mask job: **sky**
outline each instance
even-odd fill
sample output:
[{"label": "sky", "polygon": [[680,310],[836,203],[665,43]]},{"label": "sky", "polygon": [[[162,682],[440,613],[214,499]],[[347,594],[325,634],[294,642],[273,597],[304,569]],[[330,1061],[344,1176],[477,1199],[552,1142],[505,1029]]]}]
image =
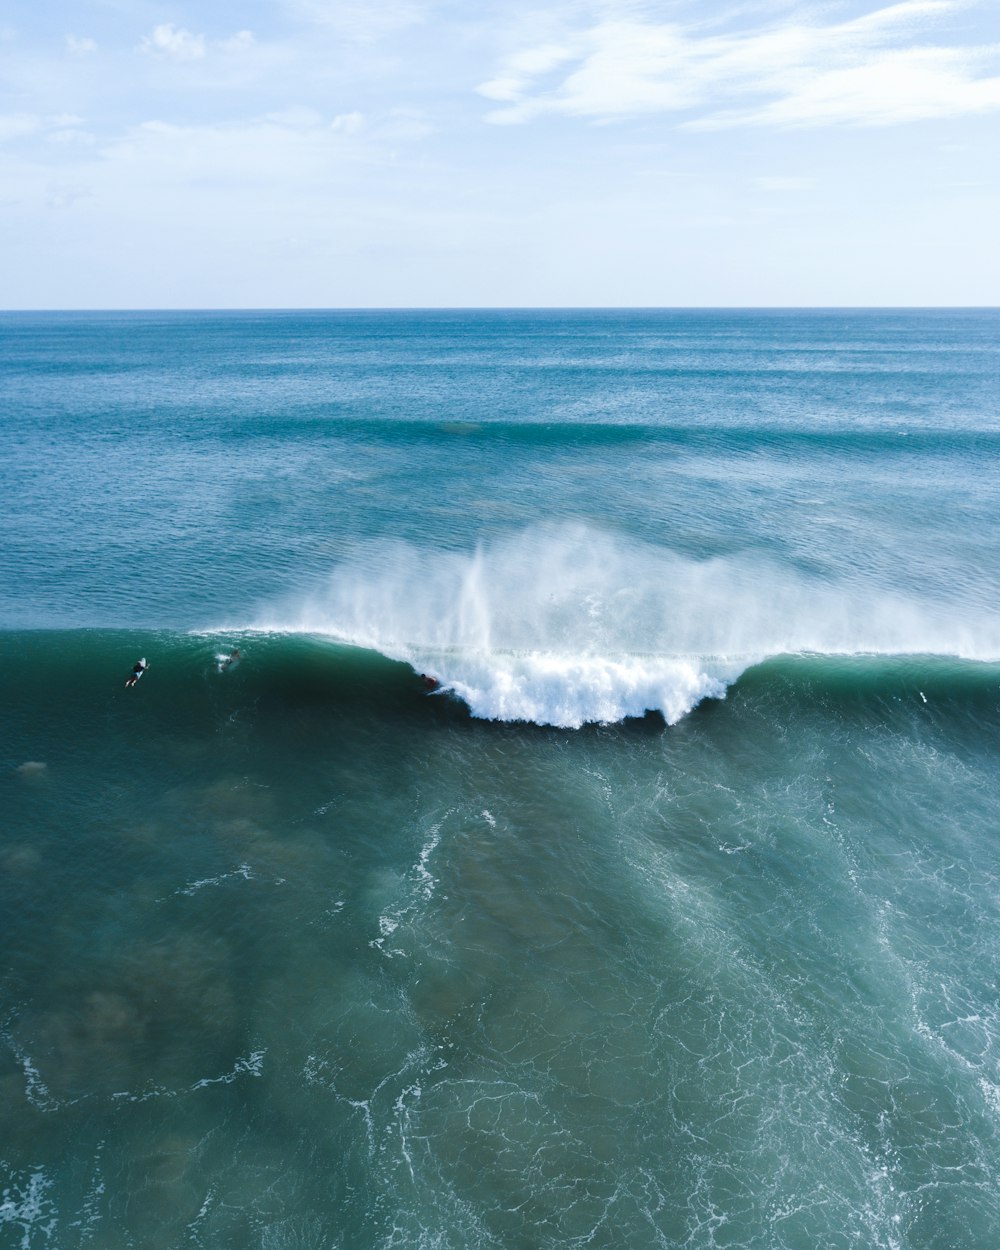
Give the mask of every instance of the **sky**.
[{"label": "sky", "polygon": [[87,308],[1000,305],[1000,2],[996,0],[532,0],[247,0],[206,5],[133,0],[15,0],[0,9],[0,308]]}]

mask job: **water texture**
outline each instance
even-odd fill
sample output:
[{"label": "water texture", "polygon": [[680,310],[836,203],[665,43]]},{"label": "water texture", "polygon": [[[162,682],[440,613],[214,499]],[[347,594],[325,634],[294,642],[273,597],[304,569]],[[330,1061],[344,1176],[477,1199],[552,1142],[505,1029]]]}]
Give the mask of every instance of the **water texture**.
[{"label": "water texture", "polygon": [[[0,1246],[33,1250],[319,1250],[600,1248],[982,1250],[1000,1229],[1000,1018],[998,1012],[1000,657],[1000,312],[543,312],[8,314],[0,316],[0,794]],[[150,666],[133,690],[123,684],[139,656]]]}]

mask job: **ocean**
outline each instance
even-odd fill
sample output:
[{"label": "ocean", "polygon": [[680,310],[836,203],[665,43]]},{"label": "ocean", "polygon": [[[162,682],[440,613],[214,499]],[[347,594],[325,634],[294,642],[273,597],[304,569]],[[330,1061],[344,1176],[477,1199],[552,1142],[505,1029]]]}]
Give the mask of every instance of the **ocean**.
[{"label": "ocean", "polygon": [[[21,1250],[848,1250],[985,1250],[1000,1234],[1000,311],[605,311],[14,313],[0,315],[0,790],[0,1247]],[[140,657],[150,666],[132,689],[124,681]]]}]

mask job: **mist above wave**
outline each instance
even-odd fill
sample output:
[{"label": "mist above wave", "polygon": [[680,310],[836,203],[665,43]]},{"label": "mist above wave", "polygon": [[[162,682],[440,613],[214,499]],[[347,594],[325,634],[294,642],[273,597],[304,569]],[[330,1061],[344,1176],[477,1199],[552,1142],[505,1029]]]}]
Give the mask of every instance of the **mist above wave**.
[{"label": "mist above wave", "polygon": [[1000,618],[974,620],[858,585],[840,585],[809,578],[789,567],[747,556],[697,560],[582,524],[535,527],[468,552],[432,551],[401,542],[367,544],[334,569],[327,584],[296,601],[275,605],[253,628],[330,636],[411,663],[416,670],[433,673],[479,717],[572,727],[658,711],[672,724],[705,697],[720,697],[746,667],[768,656],[798,652],[955,655],[976,660],[1000,657]]}]

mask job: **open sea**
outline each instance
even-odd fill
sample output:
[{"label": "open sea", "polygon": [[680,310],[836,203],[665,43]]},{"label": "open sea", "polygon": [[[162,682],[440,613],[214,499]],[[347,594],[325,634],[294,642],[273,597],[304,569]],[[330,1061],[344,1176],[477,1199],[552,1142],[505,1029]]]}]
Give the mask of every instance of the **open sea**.
[{"label": "open sea", "polygon": [[[0,1234],[4,1250],[990,1250],[1000,1232],[1000,311],[766,311],[73,313],[0,314]],[[132,690],[123,683],[140,656],[150,667]]]}]

